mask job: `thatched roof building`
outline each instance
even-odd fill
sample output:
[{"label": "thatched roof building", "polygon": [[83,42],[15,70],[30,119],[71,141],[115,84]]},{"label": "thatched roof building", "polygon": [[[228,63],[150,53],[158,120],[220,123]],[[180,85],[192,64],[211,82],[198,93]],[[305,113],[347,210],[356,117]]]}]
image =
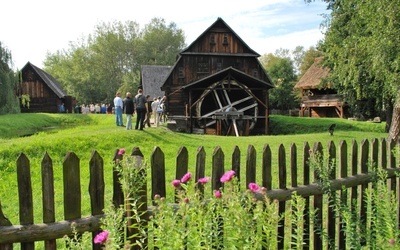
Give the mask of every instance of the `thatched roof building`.
[{"label": "thatched roof building", "polygon": [[330,69],[322,65],[324,57],[318,57],[297,83],[294,88],[297,89],[302,90],[302,99],[300,115],[304,116],[307,111],[309,117],[339,117],[343,118],[345,115],[344,103],[341,96],[338,95],[335,89],[333,89],[331,84],[322,84],[324,79],[330,75]]}]

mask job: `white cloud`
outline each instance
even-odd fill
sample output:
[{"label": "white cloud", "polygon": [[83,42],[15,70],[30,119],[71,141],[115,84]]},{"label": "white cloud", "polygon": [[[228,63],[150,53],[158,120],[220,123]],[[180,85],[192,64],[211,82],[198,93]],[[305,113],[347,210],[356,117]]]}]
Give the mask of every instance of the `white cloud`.
[{"label": "white cloud", "polygon": [[143,1],[121,0],[108,1],[104,0],[61,0],[57,1],[51,0],[15,0],[2,3],[2,12],[0,16],[0,41],[11,50],[16,67],[21,68],[29,61],[40,67],[47,53],[68,48],[70,42],[76,42],[80,37],[88,35],[93,32],[95,25],[101,22],[121,21],[132,20],[138,22],[142,27],[154,17],[164,18],[168,22],[174,22],[185,32],[187,45],[192,42],[220,16],[251,48],[260,54],[272,52],[279,48],[292,49],[299,45],[306,47],[313,45],[323,37],[318,27],[323,18],[317,14],[324,12],[325,4],[318,2],[306,5],[303,0],[237,0],[225,1],[204,0],[199,2],[190,2],[178,0],[165,1],[161,0],[147,0]]}]

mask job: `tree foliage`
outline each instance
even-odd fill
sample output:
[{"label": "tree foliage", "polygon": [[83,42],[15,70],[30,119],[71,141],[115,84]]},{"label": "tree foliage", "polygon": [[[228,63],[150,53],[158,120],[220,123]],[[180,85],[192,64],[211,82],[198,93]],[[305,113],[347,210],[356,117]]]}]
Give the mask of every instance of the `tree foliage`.
[{"label": "tree foliage", "polygon": [[[400,45],[400,37],[398,33],[400,29],[400,0],[393,0],[356,0],[336,1],[326,1],[331,11],[330,24],[326,33],[323,48],[326,54],[327,64],[332,70],[332,79],[336,84],[336,86],[356,111],[362,112],[362,101],[373,104],[374,110],[369,115],[378,115],[387,109],[391,112],[394,105],[398,100],[397,94],[400,83]],[[390,116],[387,120],[390,122]]]},{"label": "tree foliage", "polygon": [[133,21],[121,22],[101,23],[96,26],[93,33],[71,44],[67,50],[60,50],[52,54],[48,54],[44,63],[46,71],[58,79],[69,95],[75,96],[80,103],[110,103],[117,90],[124,92],[128,91],[135,92],[140,84],[140,73],[141,65],[151,64],[164,65],[174,65],[176,54],[185,47],[183,31],[177,28],[174,23],[166,24],[164,19],[153,18],[142,31],[137,23]]},{"label": "tree foliage", "polygon": [[0,90],[1,88],[0,95],[0,114],[15,113],[19,113],[20,111],[19,100],[15,94],[17,84],[17,80],[16,73],[12,69],[12,56],[10,51],[0,42]]},{"label": "tree foliage", "polygon": [[285,110],[291,109],[299,107],[299,102],[298,95],[294,89],[297,78],[292,59],[288,56],[291,54],[286,50],[280,50],[273,54],[269,54],[265,55],[261,58],[261,62],[271,79],[275,84],[275,88],[270,91],[269,98],[269,104],[272,109],[276,109]]}]

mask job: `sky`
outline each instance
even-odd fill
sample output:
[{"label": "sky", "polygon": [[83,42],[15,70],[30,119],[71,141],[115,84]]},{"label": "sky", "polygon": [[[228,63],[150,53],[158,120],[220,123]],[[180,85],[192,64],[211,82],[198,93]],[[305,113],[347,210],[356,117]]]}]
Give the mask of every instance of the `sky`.
[{"label": "sky", "polygon": [[167,24],[174,22],[178,28],[184,31],[186,44],[189,45],[195,40],[220,17],[226,22],[249,47],[261,55],[272,53],[281,48],[292,50],[297,46],[303,46],[306,50],[311,46],[315,46],[319,40],[323,39],[323,33],[320,26],[323,19],[321,14],[326,13],[326,4],[322,1],[317,1],[307,4],[302,0],[218,0],[185,1],[179,0],[144,0],[140,1],[128,0],[115,0],[111,1],[101,0],[11,0],[2,2],[0,16],[0,41],[12,54],[15,69],[21,69],[28,61],[42,69],[47,53],[52,53],[69,48],[71,43],[75,43],[82,38],[94,33],[95,26],[103,22],[119,21],[124,22],[128,20],[137,22],[142,29],[153,18],[163,18]]}]

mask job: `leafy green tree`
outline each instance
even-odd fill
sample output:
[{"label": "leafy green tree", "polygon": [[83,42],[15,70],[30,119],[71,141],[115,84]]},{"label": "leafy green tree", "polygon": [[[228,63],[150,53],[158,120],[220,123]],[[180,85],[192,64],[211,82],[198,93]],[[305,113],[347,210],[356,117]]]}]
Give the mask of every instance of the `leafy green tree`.
[{"label": "leafy green tree", "polygon": [[12,69],[12,56],[10,51],[0,42],[0,90],[1,88],[0,95],[0,114],[13,113],[19,113],[20,111],[19,100],[17,96],[16,97],[17,78],[15,73]]},{"label": "leafy green tree", "polygon": [[322,47],[326,57],[326,63],[332,70],[332,81],[352,106],[354,110],[362,113],[362,101],[371,100],[374,108],[372,115],[381,111],[388,110],[387,121],[390,125],[389,137],[398,140],[400,131],[400,72],[399,68],[400,56],[400,37],[398,33],[400,29],[400,6],[399,1],[380,0],[368,1],[349,0],[343,1],[325,0],[331,11],[324,43]]},{"label": "leafy green tree", "polygon": [[274,109],[286,110],[295,108],[299,107],[299,100],[298,95],[294,89],[294,86],[297,79],[294,68],[293,62],[290,58],[287,53],[279,53],[283,51],[282,50],[277,53],[278,54],[285,57],[281,57],[277,55],[268,54],[263,56],[262,63],[265,62],[267,63],[263,65],[274,83],[275,83],[275,88],[270,91],[269,100],[270,107]]},{"label": "leafy green tree", "polygon": [[164,19],[152,19],[142,32],[138,24],[134,21],[103,23],[96,26],[95,32],[75,43],[71,43],[68,50],[57,51],[56,53],[47,55],[44,69],[57,78],[70,95],[75,96],[80,103],[111,102],[117,90],[124,92],[128,91],[135,92],[140,84],[140,73],[141,65],[147,64],[168,65],[173,65],[177,54],[184,46],[184,38],[183,31],[177,28],[173,22],[166,26]]},{"label": "leafy green tree", "polygon": [[314,62],[317,57],[323,56],[323,52],[321,51],[320,51],[313,46],[312,46],[306,51],[305,51],[300,61],[299,68],[299,80],[311,66]]}]

